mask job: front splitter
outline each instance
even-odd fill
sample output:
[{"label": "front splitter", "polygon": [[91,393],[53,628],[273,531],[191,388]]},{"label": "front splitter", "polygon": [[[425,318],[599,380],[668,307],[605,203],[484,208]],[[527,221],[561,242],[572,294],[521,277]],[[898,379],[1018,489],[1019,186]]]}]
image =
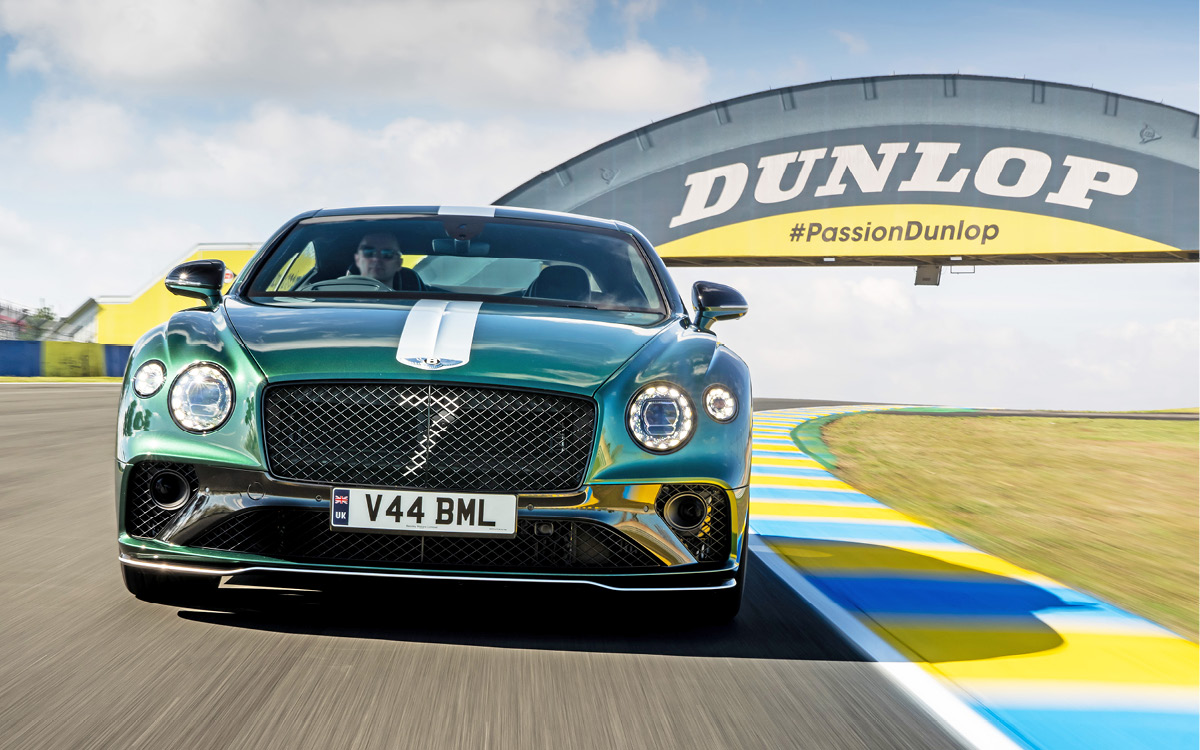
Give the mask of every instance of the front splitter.
[{"label": "front splitter", "polygon": [[121,564],[169,573],[226,577],[254,574],[272,575],[336,576],[401,580],[446,581],[479,583],[585,585],[618,592],[669,592],[714,591],[736,587],[736,581],[731,575],[737,569],[675,574],[691,577],[690,585],[661,586],[661,576],[630,577],[622,581],[622,586],[586,578],[552,578],[533,576],[492,575],[484,573],[469,575],[459,573],[370,571],[286,566],[278,565],[208,566],[140,559],[121,553],[118,558]]}]

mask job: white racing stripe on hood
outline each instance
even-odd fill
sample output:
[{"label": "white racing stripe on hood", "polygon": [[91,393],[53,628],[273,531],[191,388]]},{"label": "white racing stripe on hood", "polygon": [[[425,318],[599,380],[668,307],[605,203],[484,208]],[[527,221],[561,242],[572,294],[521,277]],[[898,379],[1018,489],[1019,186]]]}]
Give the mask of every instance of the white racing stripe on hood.
[{"label": "white racing stripe on hood", "polygon": [[449,301],[428,299],[418,301],[408,315],[398,345],[397,360],[403,364],[424,370],[435,370],[461,366],[469,361],[476,323],[481,304],[477,301]]}]

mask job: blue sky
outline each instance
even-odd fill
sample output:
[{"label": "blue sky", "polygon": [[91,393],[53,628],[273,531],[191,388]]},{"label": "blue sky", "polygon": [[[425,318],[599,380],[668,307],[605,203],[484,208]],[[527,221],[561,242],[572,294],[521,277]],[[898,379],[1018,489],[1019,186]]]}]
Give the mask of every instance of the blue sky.
[{"label": "blue sky", "polygon": [[[33,307],[43,300],[64,315],[92,295],[132,294],[197,242],[262,240],[287,217],[310,207],[397,203],[486,203],[547,168],[626,131],[699,105],[768,88],[863,75],[957,72],[1028,77],[1095,87],[1197,111],[1198,13],[1196,2],[1015,2],[993,3],[597,1],[317,2],[313,0],[215,0],[201,3],[142,0],[0,0],[0,298]],[[976,275],[947,277],[939,288],[913,288],[911,269],[740,269],[719,272],[742,287],[752,304],[751,317],[722,328],[722,336],[755,366],[758,395],[1063,408],[1156,408],[1200,403],[1197,266],[982,268]]]}]

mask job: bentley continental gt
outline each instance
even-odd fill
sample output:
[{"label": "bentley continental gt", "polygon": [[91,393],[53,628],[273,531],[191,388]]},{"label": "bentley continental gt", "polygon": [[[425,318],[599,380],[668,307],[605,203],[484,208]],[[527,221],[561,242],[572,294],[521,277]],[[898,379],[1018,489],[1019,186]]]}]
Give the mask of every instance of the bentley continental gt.
[{"label": "bentley continental gt", "polygon": [[752,391],[746,364],[711,332],[714,322],[744,316],[747,303],[737,291],[716,283],[696,282],[689,312],[660,258],[640,231],[622,222],[508,207],[374,207],[306,212],[286,223],[258,252],[223,295],[224,264],[204,259],[177,266],[164,282],[171,291],[200,302],[144,334],[131,351],[119,407],[116,471],[120,561],[127,590],[141,599],[161,602],[211,594],[225,577],[305,574],[332,586],[353,576],[597,587],[646,598],[690,591],[717,620],[736,616],[745,586]]}]

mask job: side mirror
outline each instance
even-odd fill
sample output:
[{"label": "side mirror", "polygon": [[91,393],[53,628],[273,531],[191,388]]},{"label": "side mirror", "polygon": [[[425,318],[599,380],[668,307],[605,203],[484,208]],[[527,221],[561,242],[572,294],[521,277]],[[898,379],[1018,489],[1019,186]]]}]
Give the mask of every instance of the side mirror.
[{"label": "side mirror", "polygon": [[710,332],[714,323],[721,320],[732,320],[744,316],[748,310],[747,302],[741,293],[731,287],[713,282],[699,281],[693,285],[692,301],[696,312],[695,325],[699,330]]},{"label": "side mirror", "polygon": [[165,286],[174,294],[202,299],[207,308],[215,308],[222,298],[221,290],[224,282],[225,266],[222,260],[209,260],[193,261],[179,265],[168,274],[165,280]]}]

